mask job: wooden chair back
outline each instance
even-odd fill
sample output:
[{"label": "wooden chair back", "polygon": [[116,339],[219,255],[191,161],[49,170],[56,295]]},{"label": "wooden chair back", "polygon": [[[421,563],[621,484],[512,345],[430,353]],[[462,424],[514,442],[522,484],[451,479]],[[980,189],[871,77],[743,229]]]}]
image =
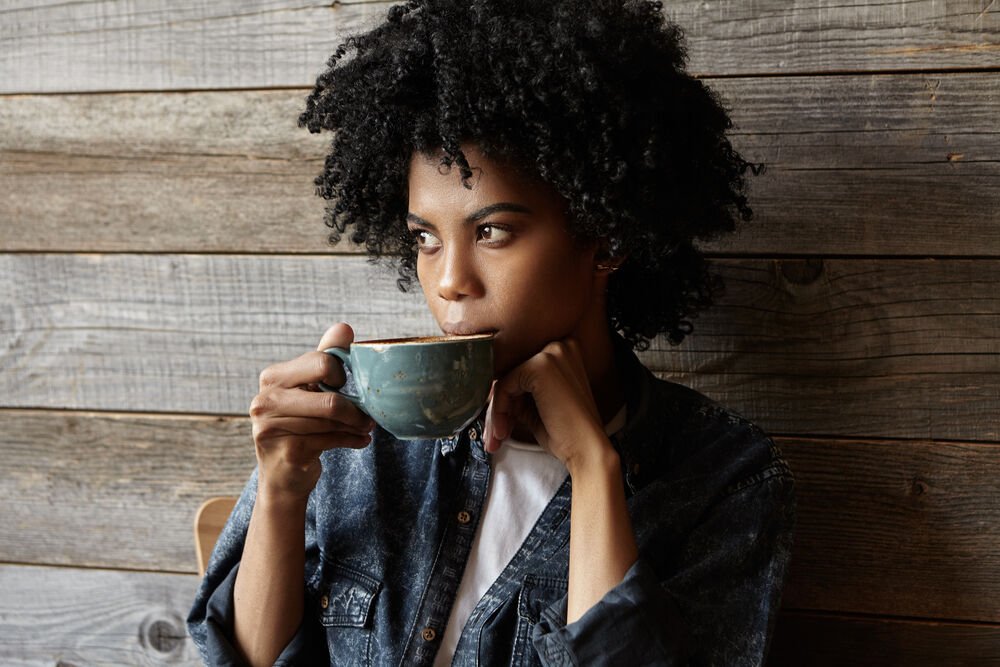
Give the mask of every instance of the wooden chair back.
[{"label": "wooden chair back", "polygon": [[194,523],[194,537],[199,577],[204,576],[208,560],[220,533],[237,501],[238,497],[225,496],[211,497],[203,503],[196,512]]}]

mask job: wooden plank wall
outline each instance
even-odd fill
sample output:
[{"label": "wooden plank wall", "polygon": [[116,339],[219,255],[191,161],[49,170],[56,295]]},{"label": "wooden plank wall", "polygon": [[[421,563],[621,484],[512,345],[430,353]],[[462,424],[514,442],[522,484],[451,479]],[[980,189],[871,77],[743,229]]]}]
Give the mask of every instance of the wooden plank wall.
[{"label": "wooden plank wall", "polygon": [[[368,265],[353,247],[329,248],[312,184],[329,140],[296,128],[295,119],[316,76],[342,37],[384,17],[389,2],[345,2],[306,6],[275,0],[206,3],[8,0],[0,6],[0,536],[0,664],[198,664],[182,623],[197,585],[191,521],[203,498],[238,493],[254,463],[247,409],[261,368],[313,349],[328,324],[345,319],[364,337],[435,331],[418,295],[397,292],[390,272]],[[664,10],[687,30],[693,71],[724,95],[738,125],[733,142],[749,158],[770,164],[752,192],[757,220],[738,238],[706,247],[730,286],[724,301],[695,321],[695,334],[678,349],[658,342],[642,358],[662,376],[689,384],[747,415],[775,436],[798,476],[800,512],[794,555],[770,665],[1000,665],[1000,202],[1000,6],[988,0],[715,3],[678,0]]]}]

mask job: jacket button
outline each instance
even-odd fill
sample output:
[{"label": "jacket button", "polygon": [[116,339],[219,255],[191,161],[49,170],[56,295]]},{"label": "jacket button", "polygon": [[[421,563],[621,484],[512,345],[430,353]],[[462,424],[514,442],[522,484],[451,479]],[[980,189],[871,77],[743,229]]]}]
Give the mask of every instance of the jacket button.
[{"label": "jacket button", "polygon": [[471,440],[476,440],[478,437],[478,432],[475,428],[471,428],[468,433]]},{"label": "jacket button", "polygon": [[471,515],[467,510],[463,510],[458,513],[457,518],[460,523],[465,524],[469,523],[471,519]]},{"label": "jacket button", "polygon": [[425,641],[429,642],[434,640],[436,636],[434,629],[428,627],[423,630],[422,636]]},{"label": "jacket button", "polygon": [[326,609],[329,605],[329,599],[327,595],[323,595],[320,601],[320,604],[321,608]]}]

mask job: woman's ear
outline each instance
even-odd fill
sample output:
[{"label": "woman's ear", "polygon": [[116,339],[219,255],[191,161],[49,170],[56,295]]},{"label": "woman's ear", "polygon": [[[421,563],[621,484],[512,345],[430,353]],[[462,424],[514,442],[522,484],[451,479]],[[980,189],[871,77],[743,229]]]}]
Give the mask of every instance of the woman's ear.
[{"label": "woman's ear", "polygon": [[617,270],[627,257],[627,253],[616,252],[615,246],[617,245],[613,241],[603,240],[598,243],[594,258],[595,271],[599,273],[611,273]]}]

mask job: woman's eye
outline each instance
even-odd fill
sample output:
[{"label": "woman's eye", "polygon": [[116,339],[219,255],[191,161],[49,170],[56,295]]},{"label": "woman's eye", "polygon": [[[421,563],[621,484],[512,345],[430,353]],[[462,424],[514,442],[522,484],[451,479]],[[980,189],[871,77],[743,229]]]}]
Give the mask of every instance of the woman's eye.
[{"label": "woman's eye", "polygon": [[423,229],[411,229],[418,247],[423,248],[430,248],[435,247],[440,244],[434,235]]},{"label": "woman's eye", "polygon": [[494,225],[488,225],[480,226],[479,230],[481,238],[489,242],[498,244],[506,242],[511,237],[511,231],[508,229]]}]

